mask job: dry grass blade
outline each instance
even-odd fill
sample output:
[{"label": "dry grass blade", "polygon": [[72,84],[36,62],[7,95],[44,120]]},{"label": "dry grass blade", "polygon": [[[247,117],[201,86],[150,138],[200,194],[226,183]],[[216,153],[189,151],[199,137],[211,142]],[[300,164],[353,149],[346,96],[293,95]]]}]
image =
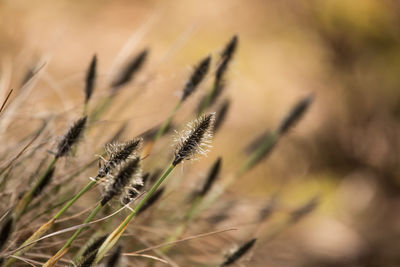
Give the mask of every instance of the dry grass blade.
[{"label": "dry grass blade", "polygon": [[168,264],[170,265],[168,261],[165,260],[158,257],[152,255],[142,254],[129,253],[125,253],[121,255],[126,256],[141,257],[151,259],[162,262],[163,263]]},{"label": "dry grass blade", "polygon": [[0,171],[0,174],[4,173],[4,171],[8,169],[14,162],[20,158],[20,157],[32,144],[40,135],[43,131],[46,125],[45,123],[45,125],[38,130],[38,131],[32,138],[22,149],[5,167]]},{"label": "dry grass blade", "polygon": [[74,231],[97,223],[108,219],[112,217],[120,212],[124,209],[128,207],[128,205],[122,207],[113,213],[102,218],[91,222],[74,226],[60,230],[44,236],[27,244],[7,253],[7,255],[10,255],[26,247],[45,239],[62,234],[68,232]]},{"label": "dry grass blade", "polygon": [[13,91],[13,89],[11,89],[7,95],[0,108],[0,113],[2,112],[5,106],[11,95]]},{"label": "dry grass blade", "polygon": [[[32,260],[19,256],[12,255],[11,257],[12,257],[16,259],[20,260],[31,266],[36,267],[38,265],[40,266],[44,264],[43,263],[36,261]],[[35,265],[36,263],[37,265]]]},{"label": "dry grass blade", "polygon": [[135,252],[130,253],[126,253],[123,255],[135,254],[139,254],[144,252],[153,250],[166,246],[192,240],[209,236],[226,232],[231,231],[235,231],[238,229],[234,228],[228,228],[230,229],[219,230],[207,233],[196,235],[188,237],[178,240],[170,242],[168,242],[154,246],[144,249],[135,251]]}]

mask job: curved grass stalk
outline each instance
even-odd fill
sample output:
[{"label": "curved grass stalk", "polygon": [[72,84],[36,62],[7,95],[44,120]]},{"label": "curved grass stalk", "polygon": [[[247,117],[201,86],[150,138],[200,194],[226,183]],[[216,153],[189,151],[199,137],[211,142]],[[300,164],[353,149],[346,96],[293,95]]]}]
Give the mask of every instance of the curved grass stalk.
[{"label": "curved grass stalk", "polygon": [[152,187],[142,200],[138,204],[134,209],[126,218],[108,237],[99,249],[94,263],[97,263],[102,260],[102,259],[106,254],[116,243],[122,235],[131,221],[141,209],[148,200],[152,195],[175,168],[175,164],[171,164],[168,168],[162,175],[159,179]]},{"label": "curved grass stalk", "polygon": [[[69,201],[65,204],[61,210],[48,221],[44,224],[24,242],[20,247],[20,248],[24,248],[18,251],[18,252],[13,255],[15,256],[20,256],[22,255],[34,246],[35,243],[32,243],[41,237],[49,230],[50,230],[57,220],[84,194],[92,188],[96,183],[94,180],[90,182],[80,191]],[[7,267],[11,266],[15,262],[16,258],[10,258],[8,262],[4,265]],[[27,245],[30,244],[32,245]]]}]

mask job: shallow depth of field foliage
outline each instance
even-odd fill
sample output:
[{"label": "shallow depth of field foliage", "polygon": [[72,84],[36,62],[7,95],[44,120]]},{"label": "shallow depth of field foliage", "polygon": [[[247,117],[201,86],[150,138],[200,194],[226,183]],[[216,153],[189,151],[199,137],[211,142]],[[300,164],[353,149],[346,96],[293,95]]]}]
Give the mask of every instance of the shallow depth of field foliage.
[{"label": "shallow depth of field foliage", "polygon": [[344,0],[264,1],[227,0],[219,1],[178,0],[174,1],[55,1],[2,1],[0,5],[0,260],[1,266],[285,266],[400,266],[400,233],[399,228],[400,160],[400,3],[390,0],[348,1]]}]

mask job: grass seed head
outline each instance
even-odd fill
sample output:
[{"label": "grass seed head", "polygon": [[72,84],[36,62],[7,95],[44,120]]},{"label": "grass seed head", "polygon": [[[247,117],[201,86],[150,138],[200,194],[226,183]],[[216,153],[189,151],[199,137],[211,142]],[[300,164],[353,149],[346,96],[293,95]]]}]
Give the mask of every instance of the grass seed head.
[{"label": "grass seed head", "polygon": [[230,41],[225,48],[221,54],[221,60],[217,69],[215,77],[215,85],[216,85],[220,84],[223,80],[223,76],[226,72],[236,50],[238,42],[238,37],[235,35]]},{"label": "grass seed head", "polygon": [[298,121],[302,118],[309,107],[312,103],[314,98],[314,95],[312,94],[301,100],[295,105],[279,126],[278,131],[279,134],[282,135],[286,133],[290,130],[290,128],[294,127]]},{"label": "grass seed head", "polygon": [[87,119],[87,115],[78,120],[71,126],[67,132],[62,138],[58,145],[58,150],[56,154],[57,158],[65,156],[71,149],[74,144],[78,141],[84,130],[86,123]]},{"label": "grass seed head", "polygon": [[135,74],[140,71],[144,64],[147,58],[148,54],[148,49],[145,49],[138,55],[131,60],[120,72],[118,76],[114,80],[111,85],[114,94],[120,87],[121,87],[125,85],[132,80]]},{"label": "grass seed head", "polygon": [[87,71],[86,77],[85,90],[85,103],[87,103],[90,99],[93,93],[95,87],[96,73],[97,63],[97,59],[96,55],[94,55]]},{"label": "grass seed head", "polygon": [[236,35],[234,35],[226,46],[224,50],[222,51],[221,56],[222,59],[227,58],[231,59],[233,56],[237,48],[238,42],[238,36]]},{"label": "grass seed head", "polygon": [[205,154],[208,152],[208,148],[212,146],[210,145],[212,137],[212,130],[214,126],[215,117],[215,113],[210,113],[212,114],[203,115],[193,122],[189,122],[187,125],[187,129],[182,132],[176,139],[177,142],[173,164],[175,166],[182,162],[184,160],[190,160],[194,158],[197,154]]},{"label": "grass seed head", "polygon": [[121,201],[123,205],[125,205],[136,199],[141,192],[141,191],[145,186],[147,182],[150,175],[150,173],[146,173],[140,178],[142,179],[135,179],[131,182],[130,186],[126,187],[121,197]]},{"label": "grass seed head", "polygon": [[185,101],[195,90],[204,78],[208,72],[210,65],[211,60],[211,56],[208,56],[202,60],[196,67],[194,71],[189,79],[186,84],[183,90],[183,94],[181,100],[181,102]]},{"label": "grass seed head", "polygon": [[103,206],[107,203],[113,198],[120,195],[124,191],[126,186],[132,183],[132,179],[136,179],[141,170],[140,165],[140,159],[137,157],[132,159],[128,159],[118,166],[117,175],[109,175],[108,180],[105,185],[104,194],[101,204]]},{"label": "grass seed head", "polygon": [[108,174],[123,161],[129,158],[137,157],[137,153],[141,147],[143,142],[143,138],[136,138],[129,141],[121,143],[114,143],[106,145],[106,151],[109,155],[109,160],[105,162],[105,164],[99,169],[98,173],[97,178],[103,178]]}]

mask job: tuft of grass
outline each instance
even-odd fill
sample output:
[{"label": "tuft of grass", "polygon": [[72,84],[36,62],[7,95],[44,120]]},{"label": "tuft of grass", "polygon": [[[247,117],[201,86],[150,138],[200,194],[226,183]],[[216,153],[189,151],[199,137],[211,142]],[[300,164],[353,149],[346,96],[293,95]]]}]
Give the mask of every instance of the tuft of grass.
[{"label": "tuft of grass", "polygon": [[[61,117],[73,111],[46,119],[41,127],[15,143],[17,155],[10,159],[7,154],[15,148],[11,145],[1,152],[0,183],[0,194],[4,199],[10,196],[12,201],[1,205],[7,208],[0,219],[0,263],[2,267],[19,266],[19,261],[46,266],[53,266],[74,263],[78,266],[94,266],[103,261],[103,266],[118,266],[121,259],[122,246],[136,249],[136,252],[123,254],[135,257],[151,264],[157,261],[174,265],[175,257],[184,257],[190,250],[190,246],[182,247],[182,251],[170,250],[176,244],[202,237],[219,234],[230,230],[213,231],[206,234],[192,234],[200,229],[215,228],[221,222],[228,223],[237,216],[238,202],[232,194],[226,194],[233,183],[261,163],[274,149],[283,136],[287,135],[301,120],[309,109],[314,99],[313,95],[303,98],[294,105],[274,130],[264,132],[247,146],[245,159],[238,166],[230,164],[222,151],[218,151],[219,156],[209,167],[197,190],[185,190],[183,177],[192,175],[192,166],[183,167],[183,163],[207,154],[216,132],[221,130],[231,106],[231,99],[226,95],[229,83],[227,74],[238,48],[238,36],[233,36],[218,55],[212,75],[213,83],[198,103],[195,117],[176,135],[174,148],[168,157],[151,153],[153,146],[180,122],[171,122],[186,100],[192,96],[209,74],[211,67],[211,56],[204,57],[195,66],[183,85],[181,97],[175,107],[162,123],[150,129],[137,128],[142,133],[123,142],[119,141],[126,133],[127,122],[117,122],[123,126],[109,136],[103,131],[94,138],[88,130],[103,116],[123,87],[127,86],[143,68],[148,58],[148,49],[144,50],[126,62],[108,86],[108,97],[98,100],[92,97],[97,84],[97,55],[93,56],[86,72],[83,105],[83,116],[72,125],[58,141],[55,152],[43,153],[54,131],[51,127]],[[257,242],[268,241],[315,210],[319,202],[319,198],[313,198],[294,209],[282,209],[285,214],[280,221],[272,223],[267,235],[258,238]],[[256,213],[249,226],[253,228],[251,236],[257,236],[261,224],[276,211],[276,194],[264,205],[252,205],[246,208],[255,209]],[[239,264],[244,256],[255,246],[256,238],[248,241],[219,262],[219,266]],[[97,195],[96,203],[91,202],[91,195],[86,193],[97,186],[102,187],[102,193]],[[76,153],[84,132],[86,137],[85,153]],[[80,188],[80,183],[85,171],[93,171],[93,176]],[[122,237],[127,230],[138,242],[128,242]],[[137,216],[150,208],[155,209],[151,216]],[[2,104],[0,113],[6,106],[11,91]],[[103,150],[96,147],[110,139]],[[94,159],[87,157],[96,151],[99,156]],[[60,158],[65,158],[66,165],[57,164]],[[177,166],[182,166],[182,172],[173,172]],[[89,101],[95,107],[89,113]],[[186,265],[196,265],[188,258]],[[70,164],[68,156],[74,156],[74,161]],[[146,251],[153,251],[154,255],[142,254]],[[39,243],[34,252],[26,253]],[[129,227],[134,219],[138,221],[133,227]],[[10,115],[4,112],[0,120]],[[82,207],[91,207],[84,211],[78,209]],[[29,80],[36,75],[32,70]],[[167,178],[174,182],[166,185]],[[224,158],[224,169],[222,173],[222,158]],[[216,261],[204,263],[217,265]],[[104,217],[96,219],[102,212]],[[168,191],[168,197],[161,196]],[[82,214],[87,216],[81,220]]]},{"label": "tuft of grass", "polygon": [[201,148],[204,146],[209,146],[213,125],[215,118],[215,114],[209,114],[201,117],[195,121],[188,124],[188,129],[183,132],[177,145],[175,151],[175,156],[172,162],[162,175],[133,210],[125,219],[109,236],[99,249],[95,262],[97,263],[102,260],[105,255],[117,242],[131,221],[146,204],[159,187],[174,169],[179,164],[184,160],[192,159],[196,153],[200,153],[204,154],[206,152]]}]

